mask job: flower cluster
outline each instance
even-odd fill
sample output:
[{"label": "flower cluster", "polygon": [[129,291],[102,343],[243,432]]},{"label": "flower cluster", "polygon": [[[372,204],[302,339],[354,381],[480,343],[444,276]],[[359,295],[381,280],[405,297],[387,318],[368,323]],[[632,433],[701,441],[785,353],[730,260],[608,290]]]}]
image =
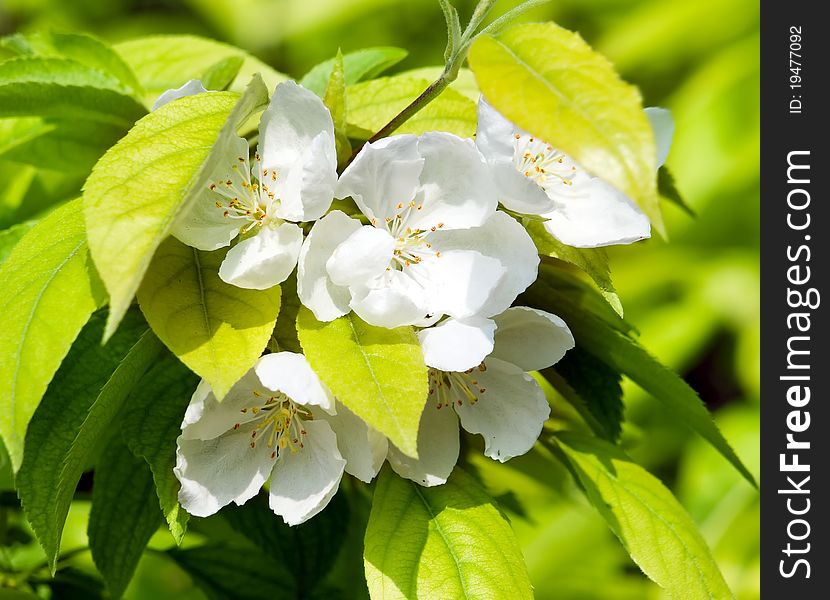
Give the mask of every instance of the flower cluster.
[{"label": "flower cluster", "polygon": [[[230,246],[218,274],[227,284],[264,290],[282,282],[296,269],[298,298],[322,322],[351,313],[377,327],[415,326],[429,373],[429,388],[418,432],[418,459],[407,456],[338,401],[320,380],[303,355],[289,352],[266,353],[220,403],[204,380],[193,394],[179,436],[175,474],[181,483],[180,504],[193,515],[208,516],[231,502],[244,504],[270,479],[270,507],[289,524],[300,524],[322,510],[336,492],[344,471],[368,483],[386,459],[397,473],[428,487],[446,482],[459,456],[459,426],[484,438],[486,456],[502,462],[527,452],[537,439],[550,412],[544,391],[529,373],[555,364],[575,343],[567,325],[556,315],[512,304],[536,278],[539,261],[536,246],[523,226],[505,210],[544,217],[544,229],[563,243],[581,248],[626,243],[650,237],[650,222],[634,202],[606,182],[590,174],[553,145],[517,128],[481,98],[476,141],[441,132],[393,136],[366,144],[339,176],[332,116],[319,97],[293,82],[279,83],[261,118],[253,164],[247,139],[238,138],[192,206],[174,224],[173,235],[184,243],[205,251]],[[662,109],[649,109],[659,147],[658,163],[665,159],[671,135],[671,119]],[[198,81],[161,95],[155,107],[185,95],[207,92]],[[331,209],[334,199],[353,201],[353,214]]]}]

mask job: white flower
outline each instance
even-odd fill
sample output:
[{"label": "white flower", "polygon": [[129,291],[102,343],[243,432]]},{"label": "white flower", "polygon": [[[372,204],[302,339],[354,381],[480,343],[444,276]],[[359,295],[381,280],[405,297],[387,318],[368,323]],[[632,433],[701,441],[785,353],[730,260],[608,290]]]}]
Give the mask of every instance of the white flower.
[{"label": "white flower", "polygon": [[494,291],[530,284],[535,279],[538,260],[534,246],[522,227],[504,213],[497,213],[493,184],[486,165],[473,143],[450,134],[434,132],[417,136],[400,134],[365,146],[339,179],[337,198],[352,197],[370,225],[364,225],[336,210],[315,224],[300,253],[298,272],[298,293],[303,303],[313,311],[318,320],[329,321],[352,311],[372,325],[391,327],[421,323],[425,318],[449,315],[459,318],[498,311],[486,305],[502,305],[509,292],[494,295]]},{"label": "white flower", "polygon": [[335,434],[325,417],[334,412],[334,399],[312,370],[303,355],[287,352],[265,355],[230,391],[220,404],[204,379],[193,395],[182,424],[182,432],[177,441],[177,459],[174,473],[181,483],[179,500],[184,509],[195,516],[209,516],[231,502],[241,505],[254,496],[270,476],[270,507],[290,525],[302,523],[321,511],[337,491],[346,462],[339,451]]},{"label": "white flower", "polygon": [[191,79],[180,87],[176,89],[171,89],[164,92],[156,99],[151,109],[153,111],[174,100],[188,96],[204,93],[208,91],[199,80]]},{"label": "white flower", "polygon": [[239,235],[241,240],[228,251],[218,273],[224,281],[243,288],[266,289],[284,281],[295,267],[303,238],[302,231],[297,222],[314,220],[326,213],[333,198],[337,177],[333,121],[328,110],[316,95],[293,82],[287,81],[278,85],[260,121],[258,150],[253,170],[250,165],[248,141],[236,137],[231,144],[232,150],[213,172],[210,183],[195,200],[191,207],[177,218],[171,233],[186,245],[208,251],[227,246]]},{"label": "white flower", "polygon": [[[630,243],[650,237],[650,224],[648,218],[632,200],[605,181],[590,174],[554,145],[530,135],[505,118],[482,98],[479,102],[476,144],[492,169],[500,200],[505,207],[526,214],[540,215],[547,219],[544,225],[547,231],[563,243],[577,247],[592,247]],[[673,123],[669,111],[659,108],[647,108],[646,113],[654,131],[657,147],[657,165],[661,166],[666,159],[673,134]]]},{"label": "white flower", "polygon": [[[493,321],[461,324],[450,318],[433,330],[443,332],[421,340],[425,355],[435,354],[448,360],[455,354],[464,365],[476,360],[495,332],[495,346],[487,357],[476,366],[462,371],[433,367],[429,369],[430,389],[418,431],[418,460],[408,457],[390,444],[388,458],[391,466],[398,474],[426,486],[440,485],[446,481],[457,461],[459,450],[459,423],[468,432],[481,434],[485,442],[485,455],[501,462],[526,453],[535,443],[550,412],[543,390],[527,372],[545,368],[557,362],[574,346],[574,339],[566,324],[556,315],[526,307],[513,307],[495,317]],[[436,354],[435,345],[443,346]]]}]

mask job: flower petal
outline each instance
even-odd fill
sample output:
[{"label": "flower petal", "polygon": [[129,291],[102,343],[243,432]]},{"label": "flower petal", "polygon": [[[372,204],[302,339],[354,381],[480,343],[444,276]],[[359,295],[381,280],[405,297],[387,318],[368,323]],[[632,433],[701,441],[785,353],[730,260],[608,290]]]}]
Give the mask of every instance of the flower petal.
[{"label": "flower petal", "polygon": [[359,285],[382,274],[390,264],[395,247],[395,239],[385,230],[370,226],[362,226],[337,246],[326,263],[326,271],[334,284],[344,286]]},{"label": "flower petal", "polygon": [[494,318],[497,328],[495,335],[495,348],[490,356],[510,363],[525,371],[532,371],[546,368],[559,361],[575,344],[573,336],[565,322],[556,315],[537,309],[526,307],[512,307]]},{"label": "flower petal", "polygon": [[[479,313],[506,273],[500,261],[474,250],[462,249],[441,250],[441,255],[424,260],[420,263],[407,268],[412,271],[414,277],[424,280],[427,291],[430,314],[444,314],[459,318],[465,318]],[[459,233],[465,233],[473,230],[455,230]],[[441,248],[446,247],[436,243],[435,246]]]},{"label": "flower petal", "polygon": [[283,393],[296,403],[305,406],[318,406],[329,413],[334,411],[334,399],[330,392],[322,383],[303,354],[288,352],[280,352],[266,355],[259,359],[255,367],[256,373],[263,385],[273,391]]},{"label": "flower petal", "polygon": [[387,454],[388,447],[387,438],[369,426],[341,403],[337,403],[337,413],[333,415],[323,414],[322,416],[331,426],[337,436],[337,445],[346,462],[345,471],[349,474],[367,483],[375,477],[380,469]]},{"label": "flower petal", "polygon": [[[536,246],[524,228],[514,219],[502,211],[497,211],[483,226],[471,229],[435,233],[431,238],[434,246],[442,251],[442,260],[446,251],[460,249],[474,250],[491,260],[495,260],[505,274],[474,312],[487,317],[501,313],[509,307],[518,295],[526,289],[537,277],[539,260]],[[464,316],[459,313],[452,316]]]},{"label": "flower petal", "polygon": [[388,218],[394,217],[399,203],[406,204],[414,198],[424,164],[424,160],[418,152],[418,138],[413,135],[395,135],[363,146],[355,159],[345,170],[338,180],[336,198],[352,197],[365,215],[381,224]]},{"label": "flower petal", "polygon": [[430,396],[420,419],[417,443],[419,457],[415,459],[404,454],[390,443],[389,448],[388,461],[393,470],[399,475],[427,487],[441,485],[447,481],[458,459],[460,446],[459,442],[458,419],[450,406],[437,407],[438,403],[434,397]]},{"label": "flower petal", "polygon": [[350,306],[360,318],[372,325],[389,328],[413,324],[422,320],[428,313],[424,289],[408,275],[400,271],[392,270],[381,275],[374,281],[364,286],[351,287],[352,297]]},{"label": "flower petal", "polygon": [[650,222],[638,206],[624,194],[600,178],[594,177],[568,197],[562,198],[553,212],[541,215],[549,220],[544,223],[545,229],[560,241],[571,246],[585,248],[631,243],[650,237]]},{"label": "flower petal", "polygon": [[267,289],[284,281],[290,274],[297,262],[303,239],[302,229],[292,223],[284,223],[275,229],[264,225],[257,234],[240,242],[229,250],[219,270],[219,277],[227,283],[247,289]]},{"label": "flower petal", "polygon": [[285,177],[277,176],[277,188],[280,200],[276,213],[278,217],[295,222],[316,220],[325,214],[331,205],[334,195],[337,181],[336,162],[336,152],[333,137],[325,130],[313,138],[301,157],[293,166],[285,168]]},{"label": "flower petal", "polygon": [[232,429],[237,424],[243,424],[255,418],[255,413],[249,409],[264,405],[266,398],[255,395],[263,389],[263,385],[252,368],[229,390],[222,402],[218,402],[207,381],[201,380],[194,393],[186,410],[182,425],[182,439],[194,439],[207,440],[215,438]]},{"label": "flower petal", "polygon": [[204,440],[178,438],[177,443],[177,457],[174,473],[181,483],[178,499],[183,508],[192,515],[203,517],[213,514],[232,501],[239,505],[243,504],[257,493],[268,478],[274,465],[273,450],[265,444],[257,444],[251,448],[251,433],[256,425],[249,423],[215,438]]},{"label": "flower petal", "polygon": [[299,254],[297,274],[297,289],[299,297],[303,304],[313,312],[317,320],[327,322],[335,319],[348,313],[351,295],[347,287],[336,285],[330,278],[326,269],[326,262],[340,243],[361,227],[360,222],[349,217],[336,209],[315,223],[305,240]]},{"label": "flower petal", "polygon": [[412,228],[427,231],[434,227],[445,229],[454,229],[474,227],[482,224],[495,212],[497,199],[493,189],[493,182],[486,163],[472,141],[445,132],[431,132],[422,134],[418,140],[418,151],[425,161],[420,177],[420,186],[413,201],[418,209],[410,211],[405,223]]},{"label": "flower petal", "polygon": [[485,391],[476,393],[478,400],[474,405],[467,402],[455,406],[463,428],[469,432],[481,434],[485,441],[485,455],[501,462],[526,453],[535,443],[550,412],[544,393],[538,383],[530,376],[517,367],[495,358],[489,358],[485,361],[486,371],[475,373],[477,385]]},{"label": "flower petal", "polygon": [[436,326],[420,330],[418,336],[427,366],[450,372],[454,371],[461,372],[479,365],[493,350],[496,325],[491,319],[474,316],[464,319],[449,318]]},{"label": "flower petal", "polygon": [[[184,244],[205,251],[211,251],[229,245],[238,234],[243,223],[239,220],[225,217],[225,205],[229,201],[206,185],[196,196],[187,208],[178,215],[174,223],[171,234]],[[243,189],[242,182],[247,181],[240,173],[240,164],[244,164],[244,168],[248,168],[249,145],[246,139],[237,137],[231,140],[227,151],[211,174],[210,181],[213,186],[216,182],[230,180],[237,189]],[[217,206],[217,200],[224,205]],[[243,159],[243,163],[238,159]]]},{"label": "flower petal", "polygon": [[323,510],[337,491],[346,463],[338,451],[336,437],[329,424],[324,421],[304,421],[306,434],[303,439],[303,447],[296,451],[282,450],[272,473],[270,485],[269,505],[274,512],[282,517],[288,525],[297,525],[306,521]]},{"label": "flower petal", "polygon": [[499,201],[507,208],[525,214],[540,214],[551,211],[554,207],[554,202],[538,184],[524,176],[516,167],[515,158],[514,136],[522,131],[495,110],[482,96],[478,105],[478,123],[476,137],[476,144],[488,163],[496,188]]},{"label": "flower petal", "polygon": [[670,111],[666,109],[658,107],[649,107],[644,109],[653,131],[657,150],[657,166],[658,168],[664,165],[668,156],[671,146],[675,128],[674,120]]},{"label": "flower petal", "polygon": [[150,111],[154,111],[162,106],[172,101],[184,97],[204,93],[208,91],[202,84],[200,80],[195,79],[191,79],[180,87],[176,89],[170,89],[165,91],[157,98]]}]

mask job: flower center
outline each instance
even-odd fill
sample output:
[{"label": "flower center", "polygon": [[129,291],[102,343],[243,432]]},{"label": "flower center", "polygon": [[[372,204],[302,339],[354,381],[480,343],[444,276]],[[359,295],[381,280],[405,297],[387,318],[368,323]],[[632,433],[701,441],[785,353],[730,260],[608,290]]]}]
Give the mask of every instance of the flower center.
[{"label": "flower center", "polygon": [[[413,200],[407,203],[399,202],[396,207],[397,211],[394,217],[386,217],[384,225],[386,229],[395,240],[395,248],[393,252],[393,257],[386,271],[395,270],[401,270],[414,264],[420,263],[425,256],[441,257],[440,251],[433,250],[431,243],[427,241],[428,235],[444,228],[444,223],[439,223],[428,229],[414,228],[408,224],[414,214],[423,209],[423,204],[418,204]],[[377,227],[377,219],[372,219],[372,225]]]},{"label": "flower center", "polygon": [[476,372],[486,372],[486,366],[483,361],[479,366],[463,372],[447,372],[432,368],[429,369],[429,395],[437,401],[436,408],[439,409],[454,405],[461,406],[465,401],[472,406],[477,403],[481,396],[485,394],[487,390],[478,381],[475,377]]},{"label": "flower center", "polygon": [[[253,394],[256,404],[239,410],[244,415],[253,414],[254,418],[249,422],[256,423],[251,435],[250,448],[255,449],[258,443],[264,443],[273,450],[271,454],[272,459],[277,458],[277,453],[287,449],[293,454],[300,450],[304,447],[303,441],[306,431],[303,427],[303,421],[313,419],[312,414],[305,408],[297,404],[282,392],[273,393],[269,391],[261,392],[254,390]],[[232,429],[238,430],[242,425],[237,422]],[[267,396],[264,406],[261,402],[263,396]]]},{"label": "flower center", "polygon": [[248,156],[239,156],[227,178],[211,183],[208,188],[221,198],[215,201],[216,208],[222,211],[225,218],[247,221],[240,231],[244,234],[255,227],[273,223],[280,224],[275,214],[280,202],[274,191],[278,174],[272,169],[262,169],[259,153],[255,155],[256,172],[260,174],[259,179],[253,180]]},{"label": "flower center", "polygon": [[547,191],[552,189],[556,186],[571,186],[577,173],[577,167],[573,160],[562,152],[540,140],[529,135],[516,133],[514,137],[514,164],[516,169],[526,177]]}]

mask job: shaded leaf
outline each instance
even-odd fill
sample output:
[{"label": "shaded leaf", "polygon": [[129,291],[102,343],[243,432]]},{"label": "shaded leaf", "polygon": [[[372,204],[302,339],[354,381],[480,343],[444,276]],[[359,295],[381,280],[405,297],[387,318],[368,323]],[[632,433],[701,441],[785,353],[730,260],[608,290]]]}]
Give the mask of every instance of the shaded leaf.
[{"label": "shaded leaf", "polygon": [[[406,50],[394,47],[370,47],[348,53],[343,56],[344,74],[346,84],[353,84],[364,80],[373,78],[404,59],[409,54]],[[332,58],[315,66],[300,80],[300,84],[322,97],[337,59]]]}]

